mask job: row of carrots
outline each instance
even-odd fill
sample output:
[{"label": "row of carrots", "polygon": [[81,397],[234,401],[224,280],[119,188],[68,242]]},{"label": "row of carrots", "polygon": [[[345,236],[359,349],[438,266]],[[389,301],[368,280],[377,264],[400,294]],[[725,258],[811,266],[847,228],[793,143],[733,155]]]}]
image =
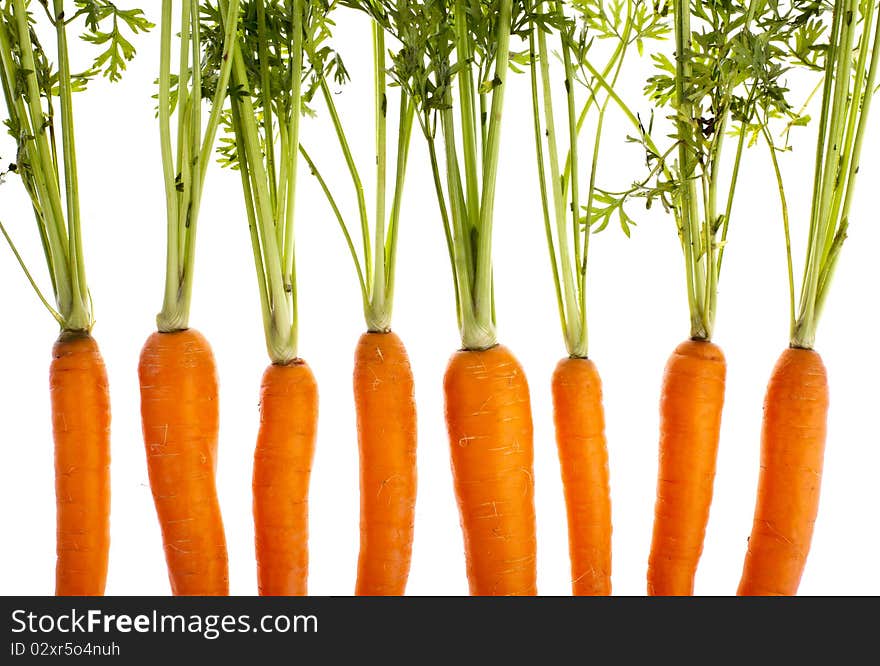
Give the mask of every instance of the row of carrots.
[{"label": "row of carrots", "polygon": [[[722,263],[742,153],[752,145],[765,144],[779,189],[791,295],[791,342],[772,372],[765,399],[759,489],[739,594],[795,594],[805,565],[818,508],[828,403],[827,373],[814,346],[816,327],[852,213],[853,193],[880,56],[878,2],[790,3],[622,0],[614,6],[564,0],[217,0],[161,1],[158,119],[167,215],[167,262],[163,308],[140,356],[139,375],[146,460],[174,595],[228,595],[226,542],[215,480],[219,420],[215,361],[208,340],[189,324],[199,206],[218,132],[220,162],[239,171],[270,361],[260,387],[260,424],[252,471],[258,590],[265,595],[307,594],[309,481],[316,436],[318,389],[309,365],[299,356],[294,234],[297,169],[301,159],[322,191],[354,264],[367,329],[357,344],[353,378],[360,454],[361,537],[356,594],[403,595],[410,567],[416,494],[416,411],[411,366],[403,343],[391,330],[398,231],[412,130],[424,139],[452,271],[461,347],[450,359],[444,379],[445,414],[472,595],[537,594],[532,420],[527,377],[513,353],[496,340],[492,237],[505,92],[527,68],[541,203],[566,350],[552,378],[554,418],[568,517],[573,594],[611,594],[611,510],[601,380],[587,352],[587,261],[590,237],[614,219],[630,234],[632,201],[661,204],[675,221],[686,268],[691,334],[669,357],[663,377],[656,509],[646,591],[652,595],[691,595],[712,499],[726,372],[725,355],[711,340]],[[50,370],[57,495],[57,595],[100,595],[105,589],[109,541],[109,391],[104,364],[93,336],[92,304],[85,277],[72,101],[92,77],[119,78],[135,50],[126,37],[155,27],[142,12],[99,0],[72,3],[0,1],[0,70],[8,127],[17,144],[15,171],[31,200],[51,280],[54,304],[40,290],[0,219],[0,228],[29,281],[61,328]],[[796,66],[816,78],[821,100],[808,245],[800,299],[795,298],[787,202],[775,122],[791,133],[811,119],[789,102],[785,73]],[[372,38],[376,200],[374,212],[365,203],[363,180],[330,85],[344,85],[349,75],[333,41],[339,21],[365,20]],[[627,141],[643,152],[647,172],[622,192],[597,185],[604,120],[610,109],[633,125]],[[645,87],[653,118],[644,122],[616,83],[630,51],[651,45],[657,70]],[[327,178],[305,144],[312,115],[331,123],[346,169]],[[83,39],[100,50],[89,70],[72,76],[67,33],[81,23]],[[339,177],[349,181],[354,221],[344,215]],[[57,63],[53,65],[38,39],[45,30],[55,38]],[[653,109],[669,107],[668,126],[654,128]]]}]

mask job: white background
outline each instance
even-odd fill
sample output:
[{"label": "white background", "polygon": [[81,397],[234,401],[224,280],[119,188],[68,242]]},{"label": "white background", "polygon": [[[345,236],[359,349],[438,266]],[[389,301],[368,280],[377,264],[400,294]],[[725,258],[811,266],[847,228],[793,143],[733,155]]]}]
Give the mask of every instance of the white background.
[{"label": "white background", "polygon": [[[140,53],[119,85],[99,81],[75,99],[80,180],[89,281],[98,315],[94,332],[107,363],[112,393],[112,535],[107,594],[168,594],[161,538],[148,485],[140,426],[137,361],[161,303],[164,268],[164,205],[153,84],[158,68],[158,30],[136,41]],[[660,381],[667,355],[689,334],[682,259],[671,217],[632,209],[640,224],[629,240],[614,226],[591,240],[590,349],[604,379],[614,523],[614,593],[643,595],[654,504]],[[801,594],[879,594],[880,572],[878,404],[876,339],[879,228],[874,198],[880,177],[878,121],[867,136],[850,231],[816,345],[828,367],[832,396],[821,507]],[[696,585],[698,594],[728,595],[736,590],[751,524],[758,469],[759,435],[764,389],[775,360],[787,344],[788,308],[782,225],[765,147],[759,146],[747,155],[724,264],[715,339],[728,356],[728,384],[713,506]],[[353,593],[358,545],[358,470],[351,380],[353,349],[364,326],[354,273],[344,243],[316,184],[301,164],[297,232],[302,357],[312,366],[320,386],[320,424],[311,495],[310,592],[323,596]],[[519,356],[530,380],[534,418],[539,588],[542,594],[570,594],[565,513],[552,425],[550,379],[555,363],[564,355],[536,187],[528,79],[518,75],[509,84],[502,144],[494,243],[499,338]],[[410,594],[466,594],[463,548],[452,487],[441,390],[445,363],[459,344],[447,256],[421,134],[415,132],[403,208],[394,327],[408,347],[414,369],[419,415],[419,488]],[[267,361],[238,174],[213,167],[203,199],[192,323],[208,337],[215,351],[221,383],[219,491],[229,546],[231,593],[256,593],[250,483],[260,377]],[[56,326],[34,296],[5,247],[0,254],[3,366],[0,376],[0,533],[0,594],[51,594],[54,588],[54,522],[53,459],[47,373]],[[337,99],[371,197],[372,133],[369,27],[360,17],[340,11],[338,41],[354,80]],[[796,272],[802,261],[813,157],[813,132],[802,129],[793,152],[783,158],[792,211]],[[48,287],[29,204],[15,176],[0,188],[0,213],[44,287]],[[324,113],[304,123],[303,140],[353,217],[353,197]],[[622,142],[629,128],[612,116],[606,128],[600,185],[621,190],[640,173],[640,153]],[[650,64],[632,59],[620,90],[645,112],[639,91]],[[14,144],[4,135],[0,147],[4,163],[14,158]],[[85,65],[85,45],[73,39],[74,60]]]}]

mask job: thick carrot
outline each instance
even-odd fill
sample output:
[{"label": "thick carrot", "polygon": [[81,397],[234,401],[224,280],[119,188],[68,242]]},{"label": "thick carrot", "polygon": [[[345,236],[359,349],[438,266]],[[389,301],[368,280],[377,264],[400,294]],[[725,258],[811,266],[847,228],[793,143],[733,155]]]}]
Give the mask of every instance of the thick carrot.
[{"label": "thick carrot", "polygon": [[56,596],[99,596],[104,594],[108,568],[110,501],[110,407],[108,383],[104,362],[94,339],[86,333],[63,332],[53,346],[53,360],[50,367],[50,388],[55,451],[57,525]]},{"label": "thick carrot", "polygon": [[693,594],[694,579],[703,544],[712,496],[725,387],[726,363],[721,349],[709,341],[689,340],[678,346],[668,361],[664,374],[661,401],[659,468],[653,537],[648,570],[648,594],[680,596]]},{"label": "thick carrot", "polygon": [[579,596],[611,595],[611,537],[612,531],[608,460],[604,426],[601,379],[594,363],[586,358],[566,358],[558,363],[552,379],[552,390],[557,444],[567,509],[573,595]]},{"label": "thick carrot", "polygon": [[536,547],[533,460],[533,432],[528,385],[522,366],[505,346],[497,345],[484,351],[458,351],[450,360],[444,380],[446,422],[450,441],[452,469],[465,546],[468,578],[472,595],[536,595]]},{"label": "thick carrot", "polygon": [[161,528],[171,588],[174,595],[222,596],[228,594],[228,570],[226,542],[215,482],[218,430],[218,384],[213,353],[207,340],[195,329],[168,333],[153,333],[144,345],[139,364],[142,423],[151,488]]},{"label": "thick carrot", "polygon": [[754,519],[738,595],[794,595],[797,591],[809,551],[818,508],[826,434],[826,419],[829,401],[826,370],[819,354],[812,350],[791,348],[785,350],[777,362],[769,382],[765,399],[761,449],[761,467]]},{"label": "thick carrot", "polygon": [[411,561],[417,480],[416,463],[416,412],[413,377],[406,349],[396,333],[367,333],[361,336],[356,350],[354,372],[354,391],[357,416],[360,463],[360,550],[356,588],[356,595],[395,596],[404,594]]},{"label": "thick carrot", "polygon": [[318,397],[316,381],[308,365],[298,359],[286,364],[271,364],[263,375],[260,398],[260,424],[254,460],[253,481],[253,506],[259,595],[272,596],[306,595],[308,571],[308,494],[317,427]]}]

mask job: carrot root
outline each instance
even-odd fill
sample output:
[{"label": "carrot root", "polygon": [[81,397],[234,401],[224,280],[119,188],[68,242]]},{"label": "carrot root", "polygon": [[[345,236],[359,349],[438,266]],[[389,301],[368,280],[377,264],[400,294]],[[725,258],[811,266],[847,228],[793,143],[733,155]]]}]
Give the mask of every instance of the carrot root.
[{"label": "carrot root", "polygon": [[695,573],[702,550],[712,497],[725,387],[726,362],[720,348],[708,341],[688,340],[677,347],[670,358],[665,369],[661,396],[659,466],[653,537],[648,569],[648,595],[685,596],[693,594]]},{"label": "carrot root", "polygon": [[497,345],[485,351],[458,351],[450,360],[444,379],[447,424],[450,441],[452,469],[464,540],[470,591],[472,595],[535,595],[537,591],[533,456],[533,432],[528,384],[522,368],[508,348]]},{"label": "carrot root", "polygon": [[567,510],[573,595],[579,596],[599,596],[611,594],[611,540],[612,529],[607,446],[604,431],[604,416],[601,379],[594,363],[588,359],[566,358],[558,363],[552,379],[555,429]]},{"label": "carrot root", "polygon": [[219,422],[218,384],[214,357],[208,341],[195,329],[169,333],[152,333],[142,351],[139,366],[142,422],[150,484],[161,528],[171,588],[174,595],[222,596],[228,594],[228,562],[225,535],[217,494],[215,479]]},{"label": "carrot root", "polygon": [[50,390],[55,451],[56,527],[57,533],[56,596],[99,596],[104,594],[108,569],[110,505],[110,402],[106,369],[97,344],[90,334],[63,332],[53,346],[53,358],[50,368]]},{"label": "carrot root", "polygon": [[263,375],[260,397],[260,425],[254,459],[253,480],[253,507],[259,595],[270,596],[301,596],[307,594],[308,560],[308,494],[317,427],[318,400],[317,385],[309,366],[299,359],[283,365],[271,364]]},{"label": "carrot root", "polygon": [[361,335],[356,351],[353,382],[357,416],[360,465],[360,548],[356,589],[356,595],[397,596],[404,594],[411,562],[417,481],[416,462],[416,412],[413,377],[407,353],[399,337],[393,333],[368,333]]},{"label": "carrot root", "polygon": [[789,348],[782,353],[772,373],[765,398],[761,442],[761,466],[753,525],[738,594],[750,596],[793,595],[797,592],[809,551],[818,510],[826,434],[826,425],[829,400],[826,370],[819,354],[811,350]]}]

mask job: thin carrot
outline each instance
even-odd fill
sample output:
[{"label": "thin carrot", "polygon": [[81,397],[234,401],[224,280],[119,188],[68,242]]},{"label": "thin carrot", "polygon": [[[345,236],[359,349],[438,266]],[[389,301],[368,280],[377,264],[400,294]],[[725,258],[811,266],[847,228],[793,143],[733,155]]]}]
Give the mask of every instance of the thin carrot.
[{"label": "thin carrot", "polygon": [[358,425],[358,438],[360,455],[361,539],[356,590],[356,595],[402,595],[405,589],[411,562],[417,481],[416,460],[416,413],[412,372],[405,348],[396,333],[368,333],[361,335],[355,356],[354,375],[354,391]]},{"label": "thin carrot", "polygon": [[194,329],[171,333],[152,333],[143,348],[138,369],[141,391],[141,413],[150,484],[162,533],[171,589],[174,595],[228,595],[227,549],[215,482],[219,420],[218,383],[213,354],[207,340]]},{"label": "thin carrot", "polygon": [[[552,380],[556,437],[567,508],[572,590],[574,595],[609,595],[611,591],[611,543],[612,523],[607,449],[605,438],[601,380],[593,362],[588,359],[588,260],[592,235],[608,226],[608,217],[595,212],[602,209],[594,204],[605,194],[597,188],[598,163],[606,111],[612,99],[621,100],[613,92],[629,50],[635,41],[660,37],[665,33],[661,12],[648,12],[647,24],[634,17],[646,17],[642,0],[623,0],[615,17],[582,5],[534,0],[525,4],[529,17],[528,37],[533,128],[540,199],[560,321],[568,357],[559,362]],[[575,48],[583,23],[595,26],[603,23],[613,49],[599,72],[591,62],[597,50]],[[583,160],[581,131],[588,119],[596,124],[589,134],[591,162]],[[592,68],[596,73],[588,80],[576,75],[577,71]],[[561,127],[555,105],[560,102],[563,110]],[[584,210],[590,211],[592,220],[584,224]],[[625,216],[620,216],[625,231],[629,232]],[[547,21],[547,16],[555,16],[566,20]],[[639,40],[631,37],[639,29]]]},{"label": "thin carrot", "polygon": [[[386,596],[404,594],[410,569],[416,489],[416,408],[413,392],[413,377],[405,347],[397,335],[391,332],[397,248],[405,179],[416,106],[404,86],[394,85],[382,17],[373,15],[376,4],[355,1],[350,5],[368,12],[372,42],[373,70],[372,102],[375,132],[375,152],[370,155],[370,164],[375,166],[375,209],[371,215],[364,195],[363,176],[357,165],[343,122],[344,114],[330,88],[341,80],[330,81],[331,67],[315,67],[322,74],[316,80],[351,181],[350,204],[358,213],[357,221],[347,218],[315,161],[301,145],[300,152],[320,185],[345,239],[356,271],[367,332],[360,337],[355,356],[354,387],[360,459],[360,547],[355,595]],[[396,132],[388,133],[389,111],[397,105]],[[394,153],[394,179],[389,179],[390,153]],[[353,107],[355,117],[363,113],[363,103]]]},{"label": "thin carrot", "polygon": [[[110,406],[106,370],[97,345],[91,334],[94,323],[91,294],[86,276],[73,105],[74,93],[102,74],[116,82],[136,51],[124,32],[141,33],[153,27],[140,10],[110,8],[99,15],[81,11],[66,16],[63,0],[41,3],[50,21],[37,20],[28,0],[9,0],[0,12],[0,93],[4,102],[1,120],[16,143],[17,166],[2,174],[15,172],[30,199],[52,289],[54,306],[43,293],[1,220],[0,231],[36,295],[62,329],[54,347],[49,379],[55,444],[56,536],[56,595],[104,595],[108,566],[110,498]],[[100,49],[90,66],[74,76],[67,46],[77,23],[80,38]],[[45,29],[55,44],[50,58],[39,39]]]},{"label": "thin carrot", "polygon": [[819,354],[811,350],[790,348],[785,350],[777,362],[767,388],[762,429],[761,466],[754,520],[743,572],[738,591],[739,595],[795,595],[806,563],[818,510],[826,434],[826,419],[829,400],[826,370]]},{"label": "thin carrot", "polygon": [[522,368],[511,352],[501,344],[484,351],[460,351],[453,355],[447,368],[444,380],[446,418],[450,441],[454,482],[464,536],[468,577],[471,595],[536,595],[536,535],[534,502],[533,435],[528,384]]},{"label": "thin carrot", "polygon": [[670,358],[665,369],[661,397],[661,408],[659,468],[653,537],[648,570],[648,594],[653,595],[693,595],[694,579],[703,543],[712,497],[725,387],[726,363],[720,348],[710,342],[690,340],[679,345]]},{"label": "thin carrot", "polygon": [[108,571],[110,499],[110,414],[109,391],[105,366],[95,340],[88,333],[61,333],[54,347],[50,375],[50,387],[55,450],[57,531],[56,595],[90,596],[103,595]]},{"label": "thin carrot", "polygon": [[819,505],[829,401],[827,373],[819,353],[814,351],[816,332],[850,222],[855,218],[851,209],[870,109],[880,68],[880,2],[837,1],[812,10],[818,14],[808,20],[822,27],[829,40],[818,62],[823,66],[822,95],[803,281],[798,300],[795,291],[787,199],[776,148],[770,133],[764,132],[780,198],[789,283],[790,347],[783,352],[774,368],[765,395],[760,458],[761,463],[753,523],[738,595],[796,595],[810,548]]},{"label": "thin carrot", "polygon": [[316,438],[318,407],[317,385],[309,367],[300,359],[284,364],[272,364],[266,369],[262,380],[260,398],[260,425],[254,459],[253,484],[253,505],[259,594],[271,596],[306,595],[308,570],[308,492]]},{"label": "thin carrot", "polygon": [[573,594],[577,596],[611,595],[611,511],[608,458],[604,429],[604,416],[601,381],[594,362],[581,358],[567,358],[558,363],[552,379],[552,390],[557,443],[568,517],[569,545]]}]

